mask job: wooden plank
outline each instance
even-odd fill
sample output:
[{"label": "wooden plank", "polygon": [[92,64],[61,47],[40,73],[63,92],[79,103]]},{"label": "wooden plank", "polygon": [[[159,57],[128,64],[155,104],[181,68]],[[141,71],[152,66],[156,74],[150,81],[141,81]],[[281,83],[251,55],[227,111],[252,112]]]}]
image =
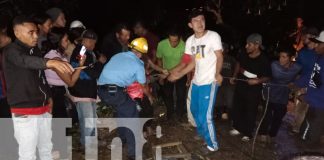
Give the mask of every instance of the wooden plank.
[{"label": "wooden plank", "polygon": [[192,155],[189,153],[179,153],[177,154],[166,154],[161,156],[164,158],[186,158]]},{"label": "wooden plank", "polygon": [[179,145],[183,143],[179,141],[176,142],[164,143],[163,144],[155,145],[152,147],[154,149],[158,147],[165,148],[163,147],[167,147]]}]

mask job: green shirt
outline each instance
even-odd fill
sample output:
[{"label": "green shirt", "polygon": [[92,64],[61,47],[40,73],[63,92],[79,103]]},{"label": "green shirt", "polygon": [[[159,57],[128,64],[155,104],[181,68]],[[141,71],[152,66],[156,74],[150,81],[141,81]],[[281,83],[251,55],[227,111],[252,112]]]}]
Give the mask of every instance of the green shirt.
[{"label": "green shirt", "polygon": [[157,58],[162,58],[163,68],[169,70],[173,68],[180,63],[182,56],[184,53],[185,48],[185,44],[181,39],[178,45],[174,48],[171,46],[169,41],[168,38],[159,42],[157,49]]}]

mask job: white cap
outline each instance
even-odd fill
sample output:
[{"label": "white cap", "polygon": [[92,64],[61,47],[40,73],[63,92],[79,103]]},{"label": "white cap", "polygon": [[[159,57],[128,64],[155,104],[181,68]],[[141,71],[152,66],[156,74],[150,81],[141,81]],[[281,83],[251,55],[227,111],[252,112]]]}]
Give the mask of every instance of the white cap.
[{"label": "white cap", "polygon": [[82,28],[86,29],[86,28],[81,21],[77,20],[73,20],[75,21],[71,22],[70,27],[70,29],[75,28]]},{"label": "white cap", "polygon": [[318,43],[324,43],[324,30],[322,31],[321,31],[320,35],[317,37],[312,40]]}]

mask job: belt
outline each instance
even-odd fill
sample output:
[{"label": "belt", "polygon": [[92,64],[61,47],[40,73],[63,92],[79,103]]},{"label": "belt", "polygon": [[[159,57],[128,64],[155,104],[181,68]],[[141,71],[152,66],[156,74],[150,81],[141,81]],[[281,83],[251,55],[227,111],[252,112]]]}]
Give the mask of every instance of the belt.
[{"label": "belt", "polygon": [[123,92],[126,88],[125,87],[121,87],[114,84],[106,84],[104,85],[99,85],[98,87],[99,89],[112,90],[123,90]]}]

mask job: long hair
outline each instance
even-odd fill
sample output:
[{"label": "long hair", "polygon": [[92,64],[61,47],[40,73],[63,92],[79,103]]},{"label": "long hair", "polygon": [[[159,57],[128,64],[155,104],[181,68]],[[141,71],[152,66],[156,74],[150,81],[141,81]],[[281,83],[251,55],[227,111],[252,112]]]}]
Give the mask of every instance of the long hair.
[{"label": "long hair", "polygon": [[64,49],[62,45],[61,47],[61,43],[64,36],[67,35],[67,30],[63,28],[59,28],[55,27],[56,28],[52,28],[51,32],[48,35],[47,41],[46,41],[44,45],[46,52],[47,52],[51,50],[57,50],[59,53],[64,54],[65,48]]}]

